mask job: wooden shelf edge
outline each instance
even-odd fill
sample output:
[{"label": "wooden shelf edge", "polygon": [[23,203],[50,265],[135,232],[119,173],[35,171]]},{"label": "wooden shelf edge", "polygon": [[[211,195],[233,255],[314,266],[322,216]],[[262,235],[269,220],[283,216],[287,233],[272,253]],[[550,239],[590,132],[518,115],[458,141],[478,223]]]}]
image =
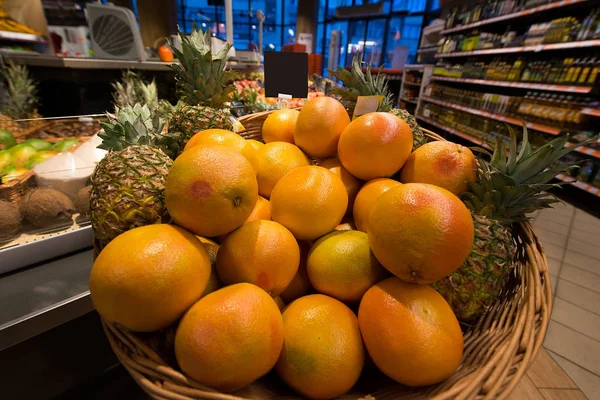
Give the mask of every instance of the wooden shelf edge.
[{"label": "wooden shelf edge", "polygon": [[594,88],[585,86],[574,86],[547,84],[536,83],[518,82],[499,81],[482,79],[460,78],[455,78],[440,76],[432,76],[430,80],[456,82],[460,82],[480,85],[493,86],[516,88],[562,92],[571,93],[576,93],[585,94],[590,92]]}]

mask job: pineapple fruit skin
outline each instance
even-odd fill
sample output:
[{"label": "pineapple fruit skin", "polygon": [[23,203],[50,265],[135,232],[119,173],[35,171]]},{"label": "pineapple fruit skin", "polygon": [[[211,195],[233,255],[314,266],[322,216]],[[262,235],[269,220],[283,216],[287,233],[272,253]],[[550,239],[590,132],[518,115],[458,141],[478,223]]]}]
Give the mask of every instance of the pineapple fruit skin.
[{"label": "pineapple fruit skin", "polygon": [[516,252],[516,244],[509,229],[495,220],[472,213],[475,229],[474,244],[469,256],[463,265],[456,271],[442,280],[433,283],[432,285],[447,301],[460,322],[467,323],[471,322],[481,315],[495,302],[506,283],[514,266],[514,256]]},{"label": "pineapple fruit skin", "polygon": [[204,106],[197,106],[183,105],[174,111],[169,121],[168,128],[169,132],[181,132],[187,141],[196,133],[202,130],[215,128],[229,130],[233,130],[233,123],[231,119],[231,112],[227,109],[216,109]]},{"label": "pineapple fruit skin", "polygon": [[91,178],[92,184],[90,195],[90,209],[92,226],[96,237],[103,247],[121,233],[137,227],[157,223],[165,223],[170,220],[164,200],[164,192],[166,179],[172,160],[161,150],[152,146],[136,145],[128,147],[123,150],[109,152],[97,166]]},{"label": "pineapple fruit skin", "polygon": [[412,151],[414,151],[426,143],[427,143],[427,139],[416,120],[407,110],[395,108],[389,111],[389,112],[405,121],[411,129],[413,134],[413,146]]}]

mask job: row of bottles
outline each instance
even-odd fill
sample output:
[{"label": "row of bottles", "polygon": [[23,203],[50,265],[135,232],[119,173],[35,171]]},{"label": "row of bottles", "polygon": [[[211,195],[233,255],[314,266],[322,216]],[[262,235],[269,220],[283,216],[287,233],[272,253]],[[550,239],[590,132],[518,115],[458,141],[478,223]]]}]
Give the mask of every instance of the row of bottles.
[{"label": "row of bottles", "polygon": [[493,0],[489,1],[481,0],[477,0],[470,4],[464,4],[461,6],[452,7],[445,17],[446,21],[446,29],[452,28],[458,26],[472,23],[498,16],[516,12],[541,5],[554,2],[550,0]]},{"label": "row of bottles", "polygon": [[549,22],[532,24],[526,32],[520,35],[514,30],[508,30],[502,34],[486,32],[480,32],[476,30],[466,34],[458,34],[447,36],[441,41],[438,47],[438,53],[462,52],[475,50],[537,45],[543,44],[560,43],[596,39],[600,38],[600,9],[595,9],[581,22],[573,16],[556,19]]},{"label": "row of bottles", "polygon": [[533,92],[529,92],[524,96],[508,96],[495,93],[487,93],[467,90],[436,84],[429,84],[424,92],[426,96],[431,97],[455,104],[459,104],[471,108],[514,118],[523,118],[527,120],[565,128],[572,128],[580,126],[584,118],[581,110],[586,107],[594,107],[593,99],[560,94]]},{"label": "row of bottles", "polygon": [[568,58],[548,60],[531,60],[521,57],[511,61],[506,58],[496,58],[488,63],[474,59],[468,59],[465,64],[447,65],[437,65],[433,75],[450,76],[464,78],[519,82],[528,82],[554,84],[591,86],[595,84],[600,70],[600,56],[579,58]]}]

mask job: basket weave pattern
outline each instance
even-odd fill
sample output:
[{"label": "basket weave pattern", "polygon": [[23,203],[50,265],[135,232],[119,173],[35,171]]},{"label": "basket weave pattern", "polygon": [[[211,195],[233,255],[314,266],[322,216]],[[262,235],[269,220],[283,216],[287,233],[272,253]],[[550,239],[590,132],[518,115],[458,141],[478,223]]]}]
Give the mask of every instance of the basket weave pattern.
[{"label": "basket weave pattern", "polygon": [[[516,266],[503,293],[486,314],[480,318],[476,325],[464,328],[464,351],[461,365],[452,377],[436,385],[419,388],[409,388],[394,382],[378,373],[370,374],[365,372],[354,389],[342,398],[411,399],[507,399],[535,357],[542,344],[548,326],[552,305],[552,295],[546,257],[532,227],[527,221],[513,227],[513,234],[517,244]],[[284,386],[272,373],[234,394],[222,394],[186,376],[178,370],[172,355],[172,343],[175,326],[154,334],[140,334],[129,332],[122,327],[105,322],[103,326],[111,347],[121,362],[141,388],[154,399],[184,400],[195,399],[232,399],[251,398],[255,399],[294,398],[299,397]],[[239,134],[245,138],[262,140],[261,131],[262,125],[270,111],[246,116],[240,119],[246,130]],[[432,140],[446,140],[436,134],[422,129]]]}]

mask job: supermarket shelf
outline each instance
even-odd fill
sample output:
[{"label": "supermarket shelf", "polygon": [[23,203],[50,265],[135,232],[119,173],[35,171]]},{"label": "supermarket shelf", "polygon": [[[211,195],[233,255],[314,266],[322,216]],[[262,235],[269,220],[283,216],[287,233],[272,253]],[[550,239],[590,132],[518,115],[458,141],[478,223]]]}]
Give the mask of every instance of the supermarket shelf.
[{"label": "supermarket shelf", "polygon": [[407,71],[413,70],[420,71],[424,70],[425,65],[413,64],[405,64],[404,69],[402,70]]},{"label": "supermarket shelf", "polygon": [[416,118],[428,123],[438,128],[448,132],[456,136],[460,137],[477,145],[481,146],[490,150],[493,150],[488,144],[476,138],[469,135],[463,133],[447,126],[440,124],[437,122],[428,118],[418,115],[417,114]]},{"label": "supermarket shelf", "polygon": [[418,54],[425,53],[436,52],[438,48],[438,47],[436,44],[435,46],[427,47],[418,49],[417,52]]},{"label": "supermarket shelf", "polygon": [[418,101],[415,99],[409,99],[405,97],[402,97],[401,100],[407,103],[416,104],[414,105],[418,104]]},{"label": "supermarket shelf", "polygon": [[600,40],[588,40],[584,41],[580,41],[563,43],[547,44],[534,45],[514,47],[489,49],[478,50],[461,52],[441,53],[435,55],[436,58],[464,57],[468,56],[496,54],[506,54],[520,52],[536,52],[554,50],[596,47],[600,46]]},{"label": "supermarket shelf", "polygon": [[[583,146],[579,146],[576,150],[577,152],[591,156],[600,159],[600,150],[597,150],[593,148]],[[569,143],[565,146],[568,147],[576,146],[576,144],[570,143]]]},{"label": "supermarket shelf", "polygon": [[[425,101],[447,107],[477,115],[520,126],[522,126],[522,121],[517,119],[474,109],[423,96],[422,99]],[[561,131],[560,129],[539,124],[527,122],[526,126],[530,129],[543,132],[554,135],[558,135]],[[576,149],[577,152],[595,157],[600,159],[600,151],[595,149],[583,146],[581,146]],[[576,145],[574,144],[567,144],[568,147]]]},{"label": "supermarket shelf", "polygon": [[455,78],[439,76],[432,76],[431,79],[437,81],[459,82],[482,85],[529,89],[550,91],[587,94],[593,89],[593,87],[581,86],[573,86],[535,83],[515,82],[500,81],[479,79],[459,78]]},{"label": "supermarket shelf", "polygon": [[25,42],[36,43],[47,43],[47,40],[43,37],[32,34],[16,32],[6,31],[0,30],[0,40],[5,40]]},{"label": "supermarket shelf", "polygon": [[419,87],[421,86],[421,83],[417,83],[413,82],[404,81],[404,84],[407,85]]},{"label": "supermarket shelf", "polygon": [[574,186],[587,192],[595,195],[599,197],[600,197],[600,189],[598,188],[583,182],[575,181],[574,178],[569,177],[563,174],[559,174],[556,178],[564,182],[567,182]]},{"label": "supermarket shelf", "polygon": [[509,20],[523,17],[543,12],[550,10],[572,5],[586,2],[590,0],[564,0],[532,8],[513,13],[491,18],[473,23],[459,26],[441,31],[441,35],[468,30],[481,26]]},{"label": "supermarket shelf", "polygon": [[596,117],[600,117],[600,109],[584,108],[582,111],[583,114]]},{"label": "supermarket shelf", "polygon": [[[439,100],[429,97],[423,97],[423,100],[446,107],[489,118],[519,126],[522,126],[522,121],[518,119],[508,117],[500,114],[496,114],[471,108]],[[534,130],[539,131],[553,135],[557,135],[562,131],[557,128],[535,123],[527,122],[526,124],[527,128]]]}]

